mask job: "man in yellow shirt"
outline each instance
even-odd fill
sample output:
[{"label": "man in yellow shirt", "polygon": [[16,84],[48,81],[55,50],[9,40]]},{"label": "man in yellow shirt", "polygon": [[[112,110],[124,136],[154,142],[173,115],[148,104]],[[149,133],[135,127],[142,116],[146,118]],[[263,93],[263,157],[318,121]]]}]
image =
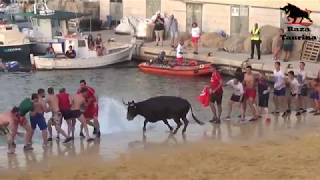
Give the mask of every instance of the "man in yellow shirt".
[{"label": "man in yellow shirt", "polygon": [[251,59],[253,59],[254,55],[254,47],[258,48],[257,49],[258,59],[259,61],[260,59],[261,54],[260,49],[261,40],[260,35],[260,30],[261,32],[260,28],[259,28],[257,23],[255,23],[254,27],[251,31]]}]

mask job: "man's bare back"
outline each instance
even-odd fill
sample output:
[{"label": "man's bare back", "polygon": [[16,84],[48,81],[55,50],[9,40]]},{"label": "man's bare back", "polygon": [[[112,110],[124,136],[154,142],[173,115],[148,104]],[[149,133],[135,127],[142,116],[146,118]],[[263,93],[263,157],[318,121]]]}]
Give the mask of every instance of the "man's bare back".
[{"label": "man's bare back", "polygon": [[82,94],[77,94],[73,96],[72,99],[72,105],[71,110],[80,110],[81,108],[85,103],[86,102],[85,99]]},{"label": "man's bare back", "polygon": [[47,95],[47,97],[46,101],[49,106],[49,110],[52,112],[59,112],[59,100],[57,96],[55,95],[49,95],[51,94]]},{"label": "man's bare back", "polygon": [[13,122],[14,119],[11,112],[3,112],[5,113],[1,113],[0,116],[0,126],[4,126],[4,127],[8,126],[11,122]]}]

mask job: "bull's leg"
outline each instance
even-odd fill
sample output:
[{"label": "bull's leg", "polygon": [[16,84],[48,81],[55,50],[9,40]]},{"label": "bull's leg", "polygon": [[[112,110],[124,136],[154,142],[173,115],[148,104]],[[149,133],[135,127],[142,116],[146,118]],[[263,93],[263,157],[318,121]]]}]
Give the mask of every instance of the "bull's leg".
[{"label": "bull's leg", "polygon": [[144,123],[143,129],[143,133],[144,135],[146,131],[146,127],[148,120],[145,120]]},{"label": "bull's leg", "polygon": [[302,16],[299,23],[303,23],[302,22],[304,18]]},{"label": "bull's leg", "polygon": [[182,119],[184,123],[184,127],[182,131],[183,135],[186,131],[187,127],[189,123],[189,122],[186,117],[183,117]]},{"label": "bull's leg", "polygon": [[297,18],[295,17],[293,17],[293,19],[292,23],[296,23]]},{"label": "bull's leg", "polygon": [[179,129],[180,128],[182,124],[180,120],[180,118],[175,118],[174,121],[176,122],[177,126],[173,133],[174,134],[176,134]]},{"label": "bull's leg", "polygon": [[163,122],[167,125],[171,132],[173,129],[170,125],[167,120],[163,120]]}]

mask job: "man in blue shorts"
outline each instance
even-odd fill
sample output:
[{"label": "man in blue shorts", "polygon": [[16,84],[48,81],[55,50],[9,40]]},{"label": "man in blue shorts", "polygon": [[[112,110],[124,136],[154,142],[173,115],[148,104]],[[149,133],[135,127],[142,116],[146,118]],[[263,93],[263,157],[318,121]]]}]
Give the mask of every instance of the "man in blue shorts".
[{"label": "man in blue shorts", "polygon": [[38,126],[42,133],[43,141],[43,145],[44,147],[47,146],[47,124],[44,116],[44,112],[48,112],[48,110],[46,106],[43,102],[43,101],[39,99],[39,95],[37,94],[32,94],[33,109],[30,114],[30,121],[32,129],[32,135],[33,135],[36,128]]}]

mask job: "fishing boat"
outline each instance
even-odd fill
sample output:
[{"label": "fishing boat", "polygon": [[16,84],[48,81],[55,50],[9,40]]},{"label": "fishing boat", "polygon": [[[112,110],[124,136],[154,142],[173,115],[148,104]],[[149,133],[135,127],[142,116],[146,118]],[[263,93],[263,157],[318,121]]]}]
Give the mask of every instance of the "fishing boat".
[{"label": "fishing boat", "polygon": [[20,32],[18,26],[14,24],[8,24],[4,22],[0,22],[0,58],[1,58],[3,62],[16,61],[17,61],[23,65],[29,65],[30,67],[30,59],[31,47],[32,45],[29,40],[24,34]]},{"label": "fishing boat", "polygon": [[64,44],[64,37],[73,33],[78,33],[79,28],[77,23],[72,25],[76,25],[74,27],[69,24],[74,21],[78,22],[80,18],[91,15],[89,14],[57,10],[49,9],[45,0],[38,0],[33,4],[33,8],[30,12],[20,13],[15,14],[15,16],[19,16],[23,17],[28,20],[25,24],[21,25],[20,24],[20,28],[24,34],[28,37],[33,44],[32,49],[33,54],[38,55],[43,55],[46,53],[46,49],[49,43],[58,44]]},{"label": "fishing boat", "polygon": [[200,62],[195,64],[181,65],[172,65],[156,64],[152,64],[148,62],[146,62],[138,65],[139,69],[144,72],[162,75],[166,75],[183,76],[202,76],[211,74],[212,72],[211,64],[209,63],[202,63]]},{"label": "fishing boat", "polygon": [[32,63],[37,70],[52,70],[75,69],[82,69],[101,68],[110,65],[123,62],[130,61],[132,56],[133,50],[133,44],[127,44],[120,46],[109,48],[106,49],[102,55],[98,55],[97,50],[90,50],[86,37],[80,36],[74,36],[70,37],[64,37],[64,43],[65,47],[69,47],[72,46],[76,53],[76,58],[69,58],[65,56],[65,51],[61,44],[52,44],[52,48],[53,47],[56,54],[55,58],[43,56],[34,56],[32,59]]}]

